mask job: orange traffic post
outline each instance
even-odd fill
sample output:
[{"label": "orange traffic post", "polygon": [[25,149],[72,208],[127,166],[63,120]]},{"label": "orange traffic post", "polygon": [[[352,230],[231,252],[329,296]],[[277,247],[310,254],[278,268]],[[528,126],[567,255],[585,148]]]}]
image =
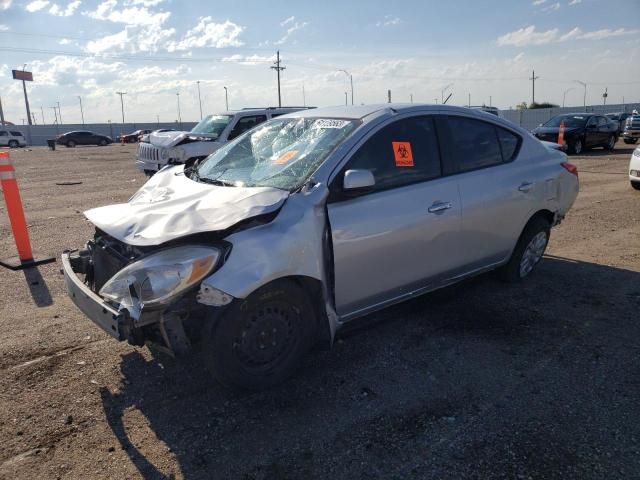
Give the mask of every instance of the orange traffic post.
[{"label": "orange traffic post", "polygon": [[561,120],[559,128],[557,143],[562,146],[563,144],[564,146],[564,133],[565,127],[564,122],[565,121]]},{"label": "orange traffic post", "polygon": [[13,270],[17,270],[55,261],[55,257],[34,257],[31,247],[28,231],[14,169],[8,151],[0,151],[0,183],[4,196],[7,211],[18,253],[18,257],[13,257],[6,259],[0,259],[0,265]]}]

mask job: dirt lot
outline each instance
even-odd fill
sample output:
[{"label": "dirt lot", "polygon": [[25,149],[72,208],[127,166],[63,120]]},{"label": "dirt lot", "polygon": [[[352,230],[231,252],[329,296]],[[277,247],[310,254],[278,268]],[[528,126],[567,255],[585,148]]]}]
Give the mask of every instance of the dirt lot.
[{"label": "dirt lot", "polygon": [[[0,271],[0,477],[5,479],[70,478],[362,479],[453,478],[565,479],[640,478],[640,193],[631,189],[625,172],[632,149],[620,142],[617,153],[594,151],[572,160],[580,168],[581,194],[565,222],[554,230],[548,254],[533,277],[522,285],[504,285],[491,274],[370,316],[358,328],[342,336],[332,351],[314,351],[299,374],[280,388],[257,394],[237,394],[211,383],[194,358],[182,363],[154,360],[147,350],[116,343],[91,324],[65,296],[59,262],[26,272]],[[80,212],[88,208],[126,200],[145,180],[133,167],[134,147],[117,145],[48,151],[41,147],[13,153],[35,251],[59,254],[63,249],[81,246],[93,231]],[[0,200],[0,257],[15,255],[4,206]],[[63,182],[83,182],[76,185],[57,185]]]}]

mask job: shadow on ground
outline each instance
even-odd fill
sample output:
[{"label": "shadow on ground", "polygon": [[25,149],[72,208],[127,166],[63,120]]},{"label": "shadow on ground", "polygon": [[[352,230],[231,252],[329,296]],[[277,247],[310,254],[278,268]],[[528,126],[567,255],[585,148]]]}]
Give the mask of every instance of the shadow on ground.
[{"label": "shadow on ground", "polygon": [[[331,352],[314,352],[293,379],[270,391],[252,394],[233,393],[212,383],[195,356],[182,363],[148,361],[137,351],[123,356],[121,366],[123,384],[117,393],[101,390],[106,420],[143,478],[204,478],[280,479],[299,478],[548,478],[601,478],[609,472],[624,476],[640,472],[640,427],[636,419],[640,380],[637,313],[640,308],[640,272],[546,256],[532,278],[520,285],[505,285],[489,274],[371,315],[338,341]],[[146,428],[166,445],[165,452],[132,441],[130,432]],[[147,419],[144,425],[131,425],[126,413],[134,409]],[[166,467],[169,455],[174,456],[179,468]]]}]

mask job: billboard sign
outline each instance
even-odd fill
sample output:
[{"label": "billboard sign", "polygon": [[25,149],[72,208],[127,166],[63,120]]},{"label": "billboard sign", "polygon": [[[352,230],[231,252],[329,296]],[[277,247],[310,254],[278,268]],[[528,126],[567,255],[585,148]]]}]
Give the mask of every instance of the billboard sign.
[{"label": "billboard sign", "polygon": [[32,72],[28,71],[20,70],[12,70],[12,73],[13,79],[21,80],[26,81],[33,81],[33,76]]}]

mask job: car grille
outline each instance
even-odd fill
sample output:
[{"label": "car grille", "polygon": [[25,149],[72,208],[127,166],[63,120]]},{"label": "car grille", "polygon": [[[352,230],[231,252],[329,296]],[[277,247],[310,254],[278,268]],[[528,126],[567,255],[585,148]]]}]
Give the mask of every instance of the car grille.
[{"label": "car grille", "polygon": [[635,116],[637,117],[631,117],[631,121],[627,120],[626,127],[628,129],[636,130],[640,130],[640,117]]},{"label": "car grille", "polygon": [[155,162],[159,162],[161,158],[161,153],[162,149],[153,145],[146,143],[140,143],[138,147],[138,151],[137,155],[138,159],[151,161]]}]

